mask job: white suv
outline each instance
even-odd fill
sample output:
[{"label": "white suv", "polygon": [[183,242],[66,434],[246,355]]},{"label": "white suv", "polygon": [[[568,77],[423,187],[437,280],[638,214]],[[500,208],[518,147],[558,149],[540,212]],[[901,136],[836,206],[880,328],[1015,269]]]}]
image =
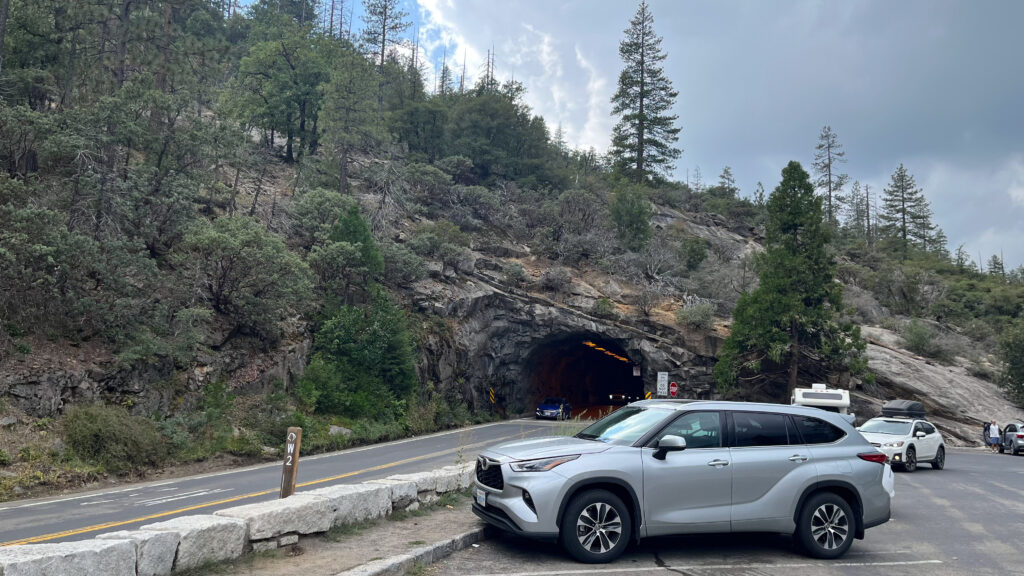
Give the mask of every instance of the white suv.
[{"label": "white suv", "polygon": [[925,420],[895,417],[876,417],[866,422],[858,429],[867,440],[888,456],[893,465],[901,467],[905,472],[914,472],[920,462],[930,462],[934,469],[939,470],[944,469],[945,457],[944,440],[935,426]]}]

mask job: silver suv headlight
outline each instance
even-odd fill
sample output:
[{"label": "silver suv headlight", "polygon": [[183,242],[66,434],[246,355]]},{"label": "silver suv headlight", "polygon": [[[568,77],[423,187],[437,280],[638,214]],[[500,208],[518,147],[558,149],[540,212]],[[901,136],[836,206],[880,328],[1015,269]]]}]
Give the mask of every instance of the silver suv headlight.
[{"label": "silver suv headlight", "polygon": [[511,469],[516,472],[537,472],[550,470],[564,463],[577,459],[580,455],[576,455],[558,456],[558,457],[510,462]]}]

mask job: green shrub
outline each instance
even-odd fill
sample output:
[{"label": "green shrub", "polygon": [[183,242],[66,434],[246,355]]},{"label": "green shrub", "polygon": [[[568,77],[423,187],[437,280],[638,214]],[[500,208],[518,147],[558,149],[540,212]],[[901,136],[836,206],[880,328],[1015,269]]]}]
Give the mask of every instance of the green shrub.
[{"label": "green shrub", "polygon": [[612,319],[619,317],[617,311],[611,300],[606,297],[595,301],[591,311],[592,314],[598,317]]},{"label": "green shrub", "polygon": [[685,266],[688,271],[695,271],[707,257],[707,247],[708,243],[705,239],[697,237],[687,237],[680,243],[679,252],[680,259],[684,262]]},{"label": "green shrub", "polygon": [[386,241],[381,243],[381,249],[384,259],[384,281],[388,284],[394,286],[407,286],[425,277],[427,272],[424,260],[409,248],[394,242]]},{"label": "green shrub", "polygon": [[253,457],[261,455],[263,447],[256,434],[248,431],[244,431],[237,436],[232,437],[228,444],[228,452],[237,456]]},{"label": "green shrub", "polygon": [[903,329],[902,336],[907,345],[907,349],[917,354],[931,358],[939,358],[944,356],[944,350],[936,341],[935,336],[931,329],[914,318]]},{"label": "green shrub", "polygon": [[506,282],[510,285],[518,287],[524,285],[527,280],[527,274],[525,269],[521,264],[514,262],[504,267],[504,271]]},{"label": "green shrub", "polygon": [[109,472],[117,473],[157,466],[165,461],[168,454],[166,441],[153,421],[132,415],[122,408],[113,406],[93,405],[75,407],[69,412],[64,424],[64,440],[71,451],[82,460],[100,465]]},{"label": "green shrub", "polygon": [[12,464],[12,459],[9,453],[5,449],[0,449],[0,466],[6,466]]},{"label": "green shrub", "polygon": [[701,300],[685,304],[676,310],[676,318],[678,323],[700,329],[708,329],[713,326],[716,308],[714,304],[710,302]]},{"label": "green shrub", "polygon": [[568,270],[561,268],[553,268],[543,272],[540,279],[541,286],[546,290],[553,292],[560,293],[568,289],[571,283],[571,276]]}]

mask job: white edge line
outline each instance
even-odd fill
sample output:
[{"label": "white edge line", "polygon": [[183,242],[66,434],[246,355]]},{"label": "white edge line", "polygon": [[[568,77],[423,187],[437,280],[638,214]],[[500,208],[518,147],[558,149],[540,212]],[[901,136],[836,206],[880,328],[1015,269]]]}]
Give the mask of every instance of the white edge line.
[{"label": "white edge line", "polygon": [[[150,483],[132,484],[128,487],[106,490],[99,490],[62,498],[31,501],[4,507],[0,507],[0,511],[19,509],[64,502],[105,495],[117,494],[134,490],[145,489],[188,481],[221,476],[266,468],[282,466],[280,462],[273,462],[200,475],[189,476]],[[404,439],[304,457],[303,461],[314,460],[407,443],[420,440],[428,439],[505,424],[509,424],[522,421],[533,421],[532,417],[488,423]]]},{"label": "white edge line", "polygon": [[675,572],[683,570],[717,570],[740,569],[803,568],[824,567],[875,567],[929,565],[942,564],[941,560],[922,560],[920,561],[863,562],[844,562],[773,564],[762,563],[757,564],[682,565],[661,567],[655,566],[627,568],[610,568],[604,569],[548,571],[509,573],[485,574],[478,574],[473,576],[560,576],[613,573],[660,572],[670,571]]}]

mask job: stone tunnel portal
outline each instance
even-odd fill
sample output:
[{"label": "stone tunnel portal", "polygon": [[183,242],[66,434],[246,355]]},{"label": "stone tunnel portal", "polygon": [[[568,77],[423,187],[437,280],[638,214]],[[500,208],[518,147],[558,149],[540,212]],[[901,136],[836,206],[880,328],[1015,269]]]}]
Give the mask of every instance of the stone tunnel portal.
[{"label": "stone tunnel portal", "polygon": [[527,397],[532,403],[530,410],[545,397],[564,397],[573,407],[574,413],[589,407],[622,404],[643,398],[643,379],[639,376],[634,376],[634,367],[638,365],[617,343],[591,335],[577,334],[543,342],[530,355],[528,367],[530,387]]}]

